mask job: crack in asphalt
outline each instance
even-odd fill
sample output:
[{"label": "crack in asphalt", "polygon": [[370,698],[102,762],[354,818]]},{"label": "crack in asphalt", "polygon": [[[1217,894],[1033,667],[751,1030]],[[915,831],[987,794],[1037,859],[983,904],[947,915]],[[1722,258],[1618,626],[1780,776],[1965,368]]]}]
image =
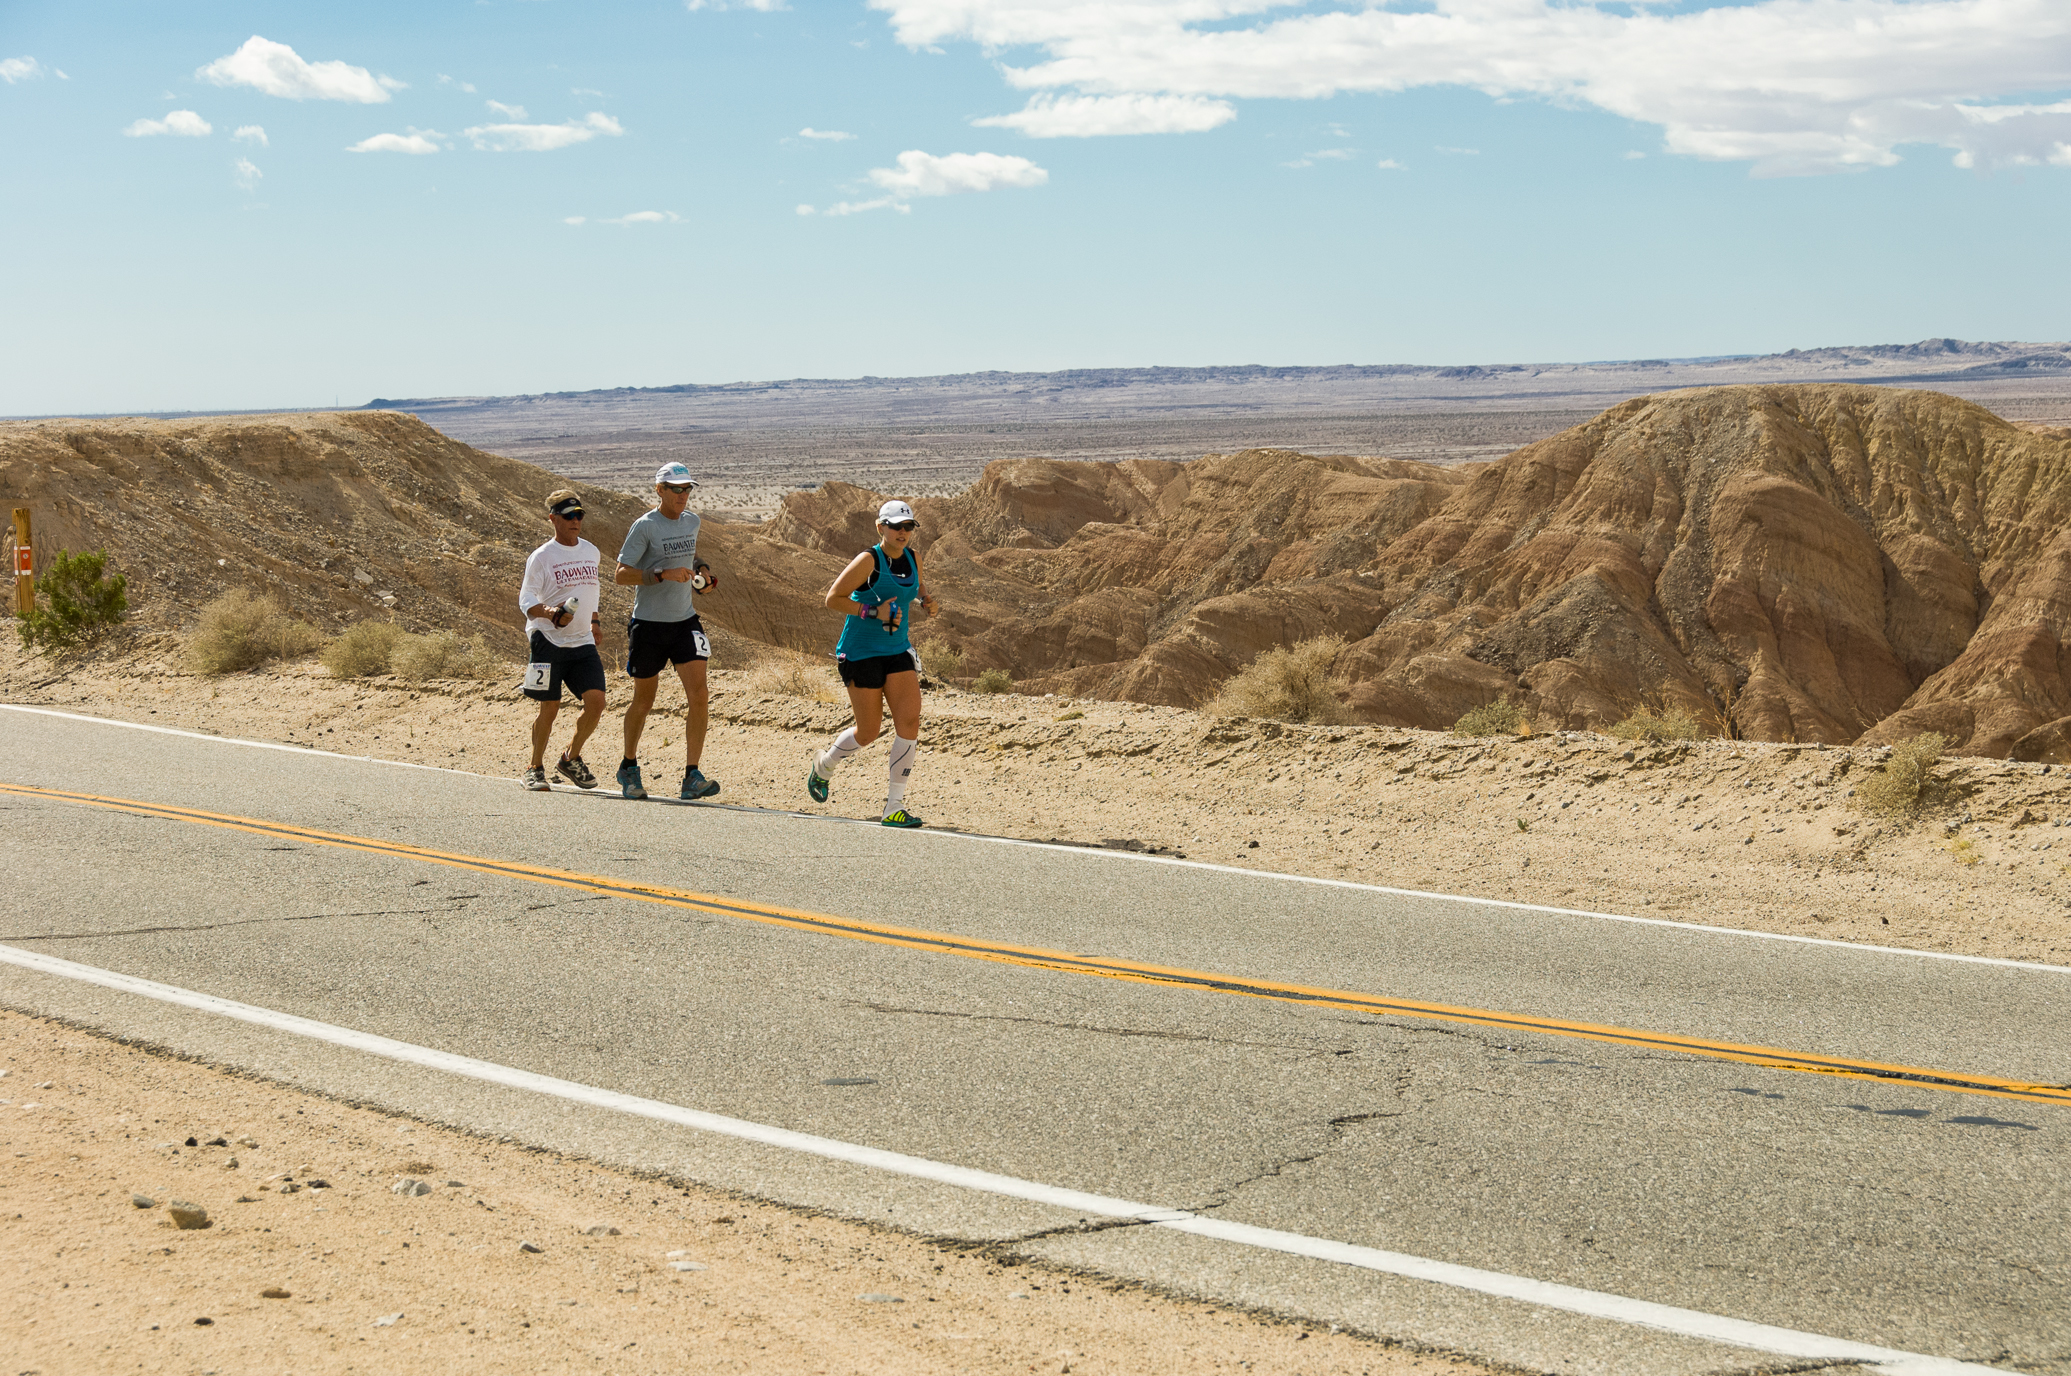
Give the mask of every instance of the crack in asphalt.
[{"label": "crack in asphalt", "polygon": [[1059,1029],[1123,1037],[1134,1037],[1291,1051],[1312,1055],[1316,1054],[1345,1055],[1351,1052],[1279,1043],[1228,1039],[1203,1034],[1147,1029],[1118,1028],[1050,1020],[1030,1016],[991,1014],[906,1007],[872,1002],[844,1001],[847,1006],[864,1008],[876,1012],[982,1021],[1028,1024]]},{"label": "crack in asphalt", "polygon": [[335,918],[444,914],[466,911],[462,908],[442,907],[424,909],[305,914],[258,918],[212,923],[185,925],[176,924],[98,932],[19,934],[0,935],[0,943],[88,940],[172,932],[202,932],[273,923],[302,922]]}]

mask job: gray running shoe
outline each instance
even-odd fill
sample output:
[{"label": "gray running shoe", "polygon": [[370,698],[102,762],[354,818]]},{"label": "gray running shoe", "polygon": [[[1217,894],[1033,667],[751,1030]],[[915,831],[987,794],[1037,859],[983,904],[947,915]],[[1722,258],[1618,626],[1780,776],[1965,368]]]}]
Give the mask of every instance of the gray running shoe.
[{"label": "gray running shoe", "polygon": [[522,781],[525,788],[532,791],[551,791],[545,769],[539,766],[527,768],[522,777]]},{"label": "gray running shoe", "polygon": [[682,800],[694,800],[714,796],[720,792],[720,784],[705,777],[699,768],[692,766],[686,770],[679,795]]},{"label": "gray running shoe", "polygon": [[636,800],[647,798],[647,792],[644,786],[640,769],[637,763],[622,763],[616,772],[616,782],[621,786],[623,798]]},{"label": "gray running shoe", "polygon": [[596,785],[595,776],[581,759],[564,756],[557,763],[554,771],[582,789],[593,789]]}]

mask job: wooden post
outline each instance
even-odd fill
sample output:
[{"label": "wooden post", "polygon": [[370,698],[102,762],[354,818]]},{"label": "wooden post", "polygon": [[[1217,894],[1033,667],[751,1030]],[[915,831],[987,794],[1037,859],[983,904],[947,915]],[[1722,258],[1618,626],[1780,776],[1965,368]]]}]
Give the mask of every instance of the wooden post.
[{"label": "wooden post", "polygon": [[14,508],[15,546],[16,616],[25,616],[35,610],[30,509],[25,507]]}]

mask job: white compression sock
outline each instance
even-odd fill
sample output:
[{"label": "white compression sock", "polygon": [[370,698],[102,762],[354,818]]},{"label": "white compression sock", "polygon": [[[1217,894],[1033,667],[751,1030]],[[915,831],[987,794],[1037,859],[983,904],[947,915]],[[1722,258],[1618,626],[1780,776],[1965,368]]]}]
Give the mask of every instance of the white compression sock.
[{"label": "white compression sock", "polygon": [[899,808],[917,757],[917,740],[900,737],[895,734],[889,758],[888,792],[885,813],[888,816]]},{"label": "white compression sock", "polygon": [[817,758],[815,768],[822,779],[831,778],[834,771],[840,764],[854,755],[862,748],[852,725],[840,733],[830,747]]}]

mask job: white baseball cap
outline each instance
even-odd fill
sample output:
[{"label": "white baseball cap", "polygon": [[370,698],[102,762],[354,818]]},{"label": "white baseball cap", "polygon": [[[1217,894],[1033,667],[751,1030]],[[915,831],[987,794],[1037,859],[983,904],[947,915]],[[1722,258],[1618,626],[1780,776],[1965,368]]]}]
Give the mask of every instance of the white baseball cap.
[{"label": "white baseball cap", "polygon": [[698,485],[687,466],[680,462],[671,462],[661,466],[656,473],[654,481],[656,485],[669,484],[681,485],[687,483],[694,487]]},{"label": "white baseball cap", "polygon": [[886,502],[881,507],[877,518],[878,524],[890,524],[917,520],[915,514],[911,506],[906,502],[894,499]]}]

